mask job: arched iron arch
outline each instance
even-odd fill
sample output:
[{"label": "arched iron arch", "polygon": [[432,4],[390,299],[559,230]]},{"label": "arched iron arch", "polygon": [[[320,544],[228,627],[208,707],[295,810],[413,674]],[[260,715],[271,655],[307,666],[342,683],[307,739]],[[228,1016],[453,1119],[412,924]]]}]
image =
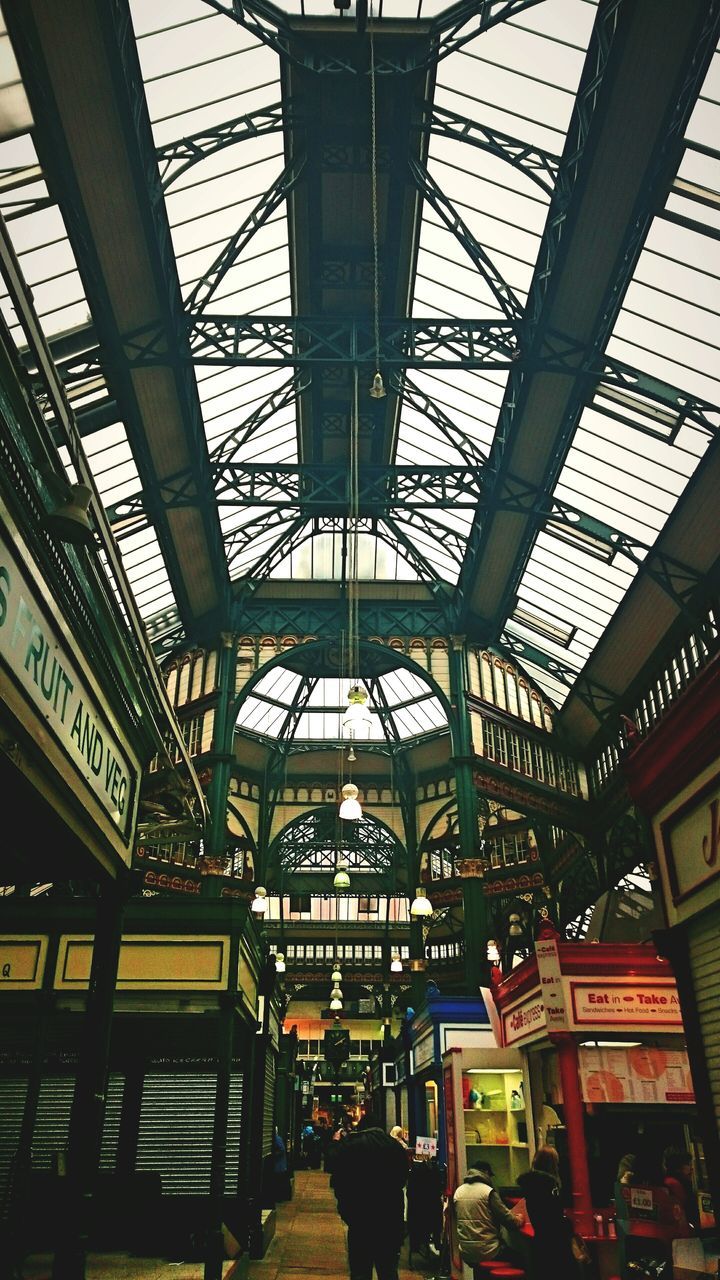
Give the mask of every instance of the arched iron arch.
[{"label": "arched iron arch", "polygon": [[301,876],[306,890],[309,880],[320,894],[331,889],[338,856],[342,855],[348,860],[351,885],[348,894],[364,893],[369,888],[382,893],[392,893],[405,888],[404,879],[405,848],[391,829],[377,817],[366,813],[358,822],[342,822],[335,805],[323,805],[297,816],[280,831],[270,846],[268,862],[268,884],[286,889]]}]

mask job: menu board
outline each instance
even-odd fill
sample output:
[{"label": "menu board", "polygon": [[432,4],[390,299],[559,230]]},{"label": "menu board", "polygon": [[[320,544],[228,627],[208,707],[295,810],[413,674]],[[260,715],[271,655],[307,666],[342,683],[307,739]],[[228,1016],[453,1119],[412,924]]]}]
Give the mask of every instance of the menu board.
[{"label": "menu board", "polygon": [[694,1095],[687,1053],[683,1050],[668,1050],[650,1046],[641,1045],[633,1048],[616,1047],[594,1048],[580,1046],[579,1051],[579,1067],[583,1101],[597,1103],[694,1103]]}]

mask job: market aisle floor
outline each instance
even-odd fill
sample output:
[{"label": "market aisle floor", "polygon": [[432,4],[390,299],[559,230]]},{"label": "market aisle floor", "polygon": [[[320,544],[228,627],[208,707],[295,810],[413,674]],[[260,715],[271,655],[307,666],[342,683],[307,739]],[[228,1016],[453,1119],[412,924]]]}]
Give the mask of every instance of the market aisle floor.
[{"label": "market aisle floor", "polygon": [[[335,1197],[330,1188],[328,1175],[320,1170],[296,1171],[294,1182],[294,1195],[292,1201],[277,1205],[277,1227],[275,1236],[262,1260],[250,1263],[249,1280],[310,1280],[311,1276],[323,1280],[348,1280],[348,1275],[344,1225],[337,1213]],[[430,1271],[407,1270],[408,1251],[406,1242],[401,1252],[399,1275],[401,1280],[417,1280],[419,1276],[427,1278]]]}]

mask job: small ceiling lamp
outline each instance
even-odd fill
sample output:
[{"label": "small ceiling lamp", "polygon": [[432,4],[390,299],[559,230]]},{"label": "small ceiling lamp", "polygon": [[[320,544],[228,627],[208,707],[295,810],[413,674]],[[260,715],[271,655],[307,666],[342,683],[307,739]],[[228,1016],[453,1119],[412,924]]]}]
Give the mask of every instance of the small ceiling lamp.
[{"label": "small ceiling lamp", "polygon": [[354,763],[357,758],[352,745],[351,744],[348,754],[347,759],[349,763]]},{"label": "small ceiling lamp", "polygon": [[385,389],[382,376],[380,372],[376,370],[369,392],[370,396],[375,399],[380,399],[385,397],[387,393]]},{"label": "small ceiling lamp", "polygon": [[337,858],[336,870],[333,882],[333,886],[335,890],[345,890],[350,888],[350,878],[348,872],[349,862],[343,855]]},{"label": "small ceiling lamp", "polygon": [[257,886],[255,890],[255,895],[251,904],[251,911],[256,915],[261,916],[265,914],[267,910],[267,890],[261,886]]},{"label": "small ceiling lamp", "polygon": [[336,998],[331,999],[329,1007],[332,1012],[338,1012],[342,1010],[343,1004],[342,999]]},{"label": "small ceiling lamp", "polygon": [[275,953],[275,965],[276,973],[284,973],[286,970],[285,958],[283,953]]},{"label": "small ceiling lamp", "polygon": [[332,1000],[342,1000],[342,991],[340,987],[336,984],[332,987],[330,995]]},{"label": "small ceiling lamp", "polygon": [[410,915],[417,918],[430,916],[433,910],[432,905],[427,896],[426,891],[423,887],[419,886],[416,891],[416,895],[411,905],[410,910]]},{"label": "small ceiling lamp", "polygon": [[368,697],[366,690],[358,684],[354,684],[348,691],[348,706],[342,717],[342,731],[344,736],[356,740],[365,740],[369,738],[373,723],[373,719],[370,711],[366,704]]},{"label": "small ceiling lamp", "polygon": [[362,816],[362,810],[357,798],[359,793],[357,787],[351,783],[347,783],[342,788],[342,793],[343,799],[339,811],[340,818],[346,820],[359,820]]},{"label": "small ceiling lamp", "polygon": [[400,973],[403,969],[402,963],[399,952],[396,949],[391,956],[390,971],[394,973]]},{"label": "small ceiling lamp", "polygon": [[342,980],[342,974],[338,967],[333,969],[331,976],[331,981],[335,984],[339,984]]}]

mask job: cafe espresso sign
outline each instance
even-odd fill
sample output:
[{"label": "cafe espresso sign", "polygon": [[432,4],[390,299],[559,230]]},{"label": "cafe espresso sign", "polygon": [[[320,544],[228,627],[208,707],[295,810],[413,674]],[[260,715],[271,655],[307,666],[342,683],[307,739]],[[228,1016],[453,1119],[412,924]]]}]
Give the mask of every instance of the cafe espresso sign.
[{"label": "cafe espresso sign", "polygon": [[72,641],[59,621],[51,621],[49,603],[40,598],[41,584],[30,583],[28,574],[19,565],[5,529],[0,526],[0,657],[48,730],[53,734],[76,773],[81,777],[119,833],[126,839],[132,822],[138,767],[121,745],[118,733],[111,723],[111,714],[94,691],[90,678],[81,676],[71,657]]}]

